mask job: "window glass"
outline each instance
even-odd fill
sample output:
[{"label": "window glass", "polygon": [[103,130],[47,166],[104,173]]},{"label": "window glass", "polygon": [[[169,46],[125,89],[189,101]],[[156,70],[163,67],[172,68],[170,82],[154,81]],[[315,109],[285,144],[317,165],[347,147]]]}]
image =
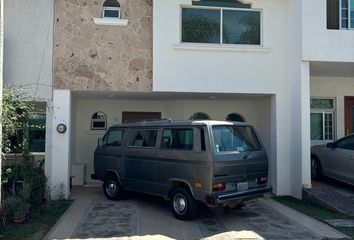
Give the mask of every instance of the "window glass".
[{"label": "window glass", "polygon": [[91,121],[91,130],[105,130],[107,126],[106,114],[102,112],[97,112],[93,114]]},{"label": "window glass", "polygon": [[123,137],[124,130],[120,130],[116,129],[118,130],[112,130],[107,134],[103,140],[103,145],[106,146],[121,146]]},{"label": "window glass", "polygon": [[354,136],[350,136],[352,137],[347,137],[336,142],[338,148],[343,149],[354,150]]},{"label": "window glass", "polygon": [[204,151],[206,150],[205,136],[205,132],[203,128],[200,128],[200,136],[201,146],[201,150]]},{"label": "window glass", "polygon": [[351,0],[350,3],[350,14],[351,18],[350,21],[350,25],[353,30],[354,26],[354,0]]},{"label": "window glass", "polygon": [[104,12],[104,17],[109,17],[118,18],[119,16],[119,10],[111,10],[105,9]]},{"label": "window glass", "polygon": [[241,122],[245,122],[245,121],[242,116],[236,113],[233,113],[229,114],[226,118],[227,121],[232,121]]},{"label": "window glass", "polygon": [[197,112],[199,113],[194,113],[190,118],[190,120],[209,120],[211,119],[210,116],[205,113],[201,112]]},{"label": "window glass", "polygon": [[193,0],[192,4],[198,6],[210,6],[221,7],[240,8],[251,8],[251,4],[245,4],[240,1],[234,0]]},{"label": "window glass", "polygon": [[45,146],[46,126],[46,114],[44,113],[42,114],[31,114],[29,117],[29,148],[30,152],[45,152]]},{"label": "window glass", "polygon": [[212,130],[213,134],[214,145],[217,152],[239,152],[254,151],[258,151],[262,149],[261,145],[259,141],[252,128],[247,126],[213,126]]},{"label": "window glass", "polygon": [[134,136],[131,141],[130,146],[143,147],[155,147],[158,133],[158,130],[137,130],[134,135]]},{"label": "window glass", "polygon": [[105,0],[103,6],[106,7],[115,7],[119,8],[120,6],[119,2],[116,0]]},{"label": "window glass", "polygon": [[196,8],[182,8],[182,42],[197,43],[220,43],[220,10],[194,9]]},{"label": "window glass", "polygon": [[260,12],[246,11],[224,10],[223,13],[223,44],[241,44],[256,45],[260,45]]},{"label": "window glass", "polygon": [[311,99],[311,109],[333,109],[334,107],[334,100],[332,99]]},{"label": "window glass", "polygon": [[192,150],[193,148],[193,129],[165,129],[163,132],[162,140],[161,144],[161,148],[164,149],[186,150]]},{"label": "window glass", "polygon": [[311,140],[323,140],[323,114],[321,113],[311,113]]}]

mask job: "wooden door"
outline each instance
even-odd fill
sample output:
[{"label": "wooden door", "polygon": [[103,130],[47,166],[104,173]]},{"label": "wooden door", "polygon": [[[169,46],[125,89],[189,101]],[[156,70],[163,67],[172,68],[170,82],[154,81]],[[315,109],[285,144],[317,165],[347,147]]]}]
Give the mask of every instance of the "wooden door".
[{"label": "wooden door", "polygon": [[354,132],[354,97],[345,97],[345,135],[348,135]]},{"label": "wooden door", "polygon": [[122,123],[137,122],[149,120],[157,120],[161,119],[161,112],[129,112],[127,111],[122,113]]}]

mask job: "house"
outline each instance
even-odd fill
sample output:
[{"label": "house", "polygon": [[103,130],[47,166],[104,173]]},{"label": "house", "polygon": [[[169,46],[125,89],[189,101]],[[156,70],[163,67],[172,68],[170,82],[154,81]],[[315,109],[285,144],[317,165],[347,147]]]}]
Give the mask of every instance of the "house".
[{"label": "house", "polygon": [[310,146],[332,141],[353,131],[354,61],[353,47],[354,41],[354,0],[153,0],[26,0],[5,0],[5,83],[28,86],[38,104],[46,131],[33,135],[46,140],[37,144],[46,157],[46,172],[53,199],[63,192],[67,196],[70,191],[70,182],[75,185],[85,185],[98,184],[89,177],[93,170],[93,153],[99,139],[110,125],[133,120],[162,118],[185,119],[226,119],[249,122],[256,127],[266,147],[270,160],[270,182],[275,194],[301,197],[302,187],[311,187],[310,166]]}]

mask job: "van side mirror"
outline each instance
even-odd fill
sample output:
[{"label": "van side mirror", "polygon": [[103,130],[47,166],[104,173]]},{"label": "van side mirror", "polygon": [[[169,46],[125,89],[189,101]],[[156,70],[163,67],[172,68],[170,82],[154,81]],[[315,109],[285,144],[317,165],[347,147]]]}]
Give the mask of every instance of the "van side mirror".
[{"label": "van side mirror", "polygon": [[333,143],[327,143],[326,147],[329,148],[333,149],[338,147],[337,146],[336,144],[332,142]]},{"label": "van side mirror", "polygon": [[98,141],[98,147],[102,147],[103,145],[103,143],[102,138],[99,138]]}]

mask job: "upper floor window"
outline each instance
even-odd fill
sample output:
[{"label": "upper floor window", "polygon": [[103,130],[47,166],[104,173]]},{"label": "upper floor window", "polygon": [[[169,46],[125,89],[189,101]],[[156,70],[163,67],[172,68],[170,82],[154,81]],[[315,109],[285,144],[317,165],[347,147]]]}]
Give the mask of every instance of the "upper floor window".
[{"label": "upper floor window", "polygon": [[105,0],[103,4],[102,11],[102,17],[105,18],[120,18],[120,3],[116,0]]},{"label": "upper floor window", "polygon": [[327,28],[330,29],[354,29],[354,0],[327,0]]},{"label": "upper floor window", "polygon": [[229,121],[242,122],[246,122],[244,118],[239,114],[235,113],[230,113],[232,114],[227,115],[226,120]]},{"label": "upper floor window", "polygon": [[218,1],[214,0],[196,0],[192,2],[192,6],[184,6],[182,9],[182,37],[181,41],[184,43],[202,43],[225,44],[234,44],[257,45],[261,45],[261,11],[252,9],[250,4],[245,4],[240,1],[232,0],[222,0]]},{"label": "upper floor window", "polygon": [[201,112],[196,112],[198,113],[194,113],[190,118],[190,120],[209,120],[211,119],[209,115],[205,113]]}]

